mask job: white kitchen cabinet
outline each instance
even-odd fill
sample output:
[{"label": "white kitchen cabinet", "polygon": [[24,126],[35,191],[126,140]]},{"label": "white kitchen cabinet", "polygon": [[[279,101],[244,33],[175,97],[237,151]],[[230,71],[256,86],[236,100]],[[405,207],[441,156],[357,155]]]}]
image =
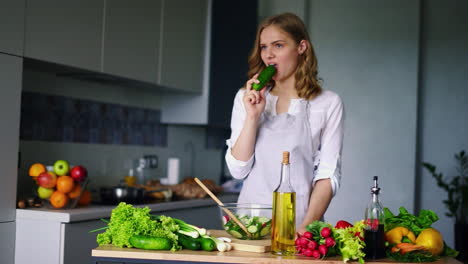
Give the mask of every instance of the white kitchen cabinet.
[{"label": "white kitchen cabinet", "polygon": [[157,83],[158,73],[159,68],[162,9],[162,4],[163,0],[142,0],[138,1],[122,0],[105,1],[106,3],[103,50],[103,72],[132,79],[153,83]]},{"label": "white kitchen cabinet", "polygon": [[0,0],[0,52],[21,56],[23,55],[24,33],[24,16],[25,0]]},{"label": "white kitchen cabinet", "polygon": [[26,3],[25,46],[25,57],[37,59],[94,71],[101,71],[101,58],[104,0],[85,0],[77,1],[45,0],[37,1],[31,0]]}]

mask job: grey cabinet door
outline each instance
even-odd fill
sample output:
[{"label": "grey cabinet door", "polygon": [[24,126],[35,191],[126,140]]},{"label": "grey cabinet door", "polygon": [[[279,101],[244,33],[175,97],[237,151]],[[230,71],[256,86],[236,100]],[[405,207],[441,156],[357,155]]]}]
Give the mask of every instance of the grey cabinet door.
[{"label": "grey cabinet door", "polygon": [[0,146],[0,167],[2,171],[2,182],[0,185],[0,222],[14,221],[16,209],[16,191],[18,168],[19,134],[21,96],[22,66],[23,59],[15,56],[0,54],[0,87],[1,91],[0,102],[0,119],[2,123],[1,127]]},{"label": "grey cabinet door", "polygon": [[103,20],[103,10],[104,4],[103,0],[82,0],[78,1],[44,0],[39,1],[29,0],[26,6],[25,51],[25,56],[28,57],[85,69],[97,71],[101,69],[101,51]]},{"label": "grey cabinet door", "polygon": [[0,52],[2,52],[16,55],[21,56],[23,55],[24,35],[24,18],[25,0],[0,0]]},{"label": "grey cabinet door", "polygon": [[96,240],[96,235],[105,231],[93,233],[89,233],[89,231],[106,226],[106,224],[99,220],[94,220],[92,221],[87,221],[72,223],[63,224],[64,228],[64,235],[65,239],[63,244],[64,250],[63,263],[72,264],[91,263],[91,251],[98,246]]},{"label": "grey cabinet door", "polygon": [[15,245],[15,222],[10,222],[6,223],[0,223],[0,263],[5,264],[12,264],[14,263]]},{"label": "grey cabinet door", "polygon": [[106,1],[103,59],[103,71],[112,74],[129,78],[153,83],[157,83],[157,75],[159,59],[159,51],[161,30],[162,8],[162,0],[141,0],[137,1],[123,0]]},{"label": "grey cabinet door", "polygon": [[163,22],[163,33],[161,59],[160,80],[160,84],[164,86],[178,88],[187,91],[201,93],[202,89],[203,81],[204,52],[205,42],[208,5],[208,0],[194,0],[190,1],[180,0],[171,0],[164,3]]}]

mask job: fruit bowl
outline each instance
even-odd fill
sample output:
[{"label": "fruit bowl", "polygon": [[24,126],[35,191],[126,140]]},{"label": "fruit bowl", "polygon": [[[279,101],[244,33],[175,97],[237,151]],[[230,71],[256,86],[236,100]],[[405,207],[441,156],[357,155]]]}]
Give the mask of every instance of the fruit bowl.
[{"label": "fruit bowl", "polygon": [[35,194],[42,200],[44,207],[55,209],[68,209],[75,208],[78,204],[82,205],[89,204],[91,200],[90,192],[86,188],[89,181],[86,168],[82,165],[74,166],[70,166],[66,160],[59,160],[52,166],[48,166],[38,163],[32,164],[29,170],[29,174],[35,182],[37,187],[36,186]]},{"label": "fruit bowl", "polygon": [[[237,239],[248,240],[257,240],[262,239],[270,234],[271,230],[272,209],[271,205],[247,203],[225,203],[224,206],[219,206],[222,226],[231,236]],[[237,219],[248,229],[248,234],[238,225],[234,219],[232,219],[226,211],[226,209],[236,216]]]}]

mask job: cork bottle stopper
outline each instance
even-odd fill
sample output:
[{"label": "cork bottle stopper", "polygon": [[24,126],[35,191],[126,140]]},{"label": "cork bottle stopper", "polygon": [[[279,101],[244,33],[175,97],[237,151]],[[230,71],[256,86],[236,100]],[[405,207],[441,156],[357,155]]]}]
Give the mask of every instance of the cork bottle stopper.
[{"label": "cork bottle stopper", "polygon": [[284,151],[283,153],[282,164],[289,164],[289,159],[290,153],[288,151]]}]

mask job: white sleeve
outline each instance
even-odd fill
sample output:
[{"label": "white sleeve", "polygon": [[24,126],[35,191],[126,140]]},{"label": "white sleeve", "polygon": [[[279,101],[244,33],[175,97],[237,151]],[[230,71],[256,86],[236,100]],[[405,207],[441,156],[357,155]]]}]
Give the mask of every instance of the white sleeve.
[{"label": "white sleeve", "polygon": [[228,168],[232,176],[237,179],[241,179],[246,177],[250,172],[254,162],[254,155],[251,156],[248,161],[242,161],[238,160],[231,154],[231,150],[236,141],[239,136],[242,129],[246,114],[245,108],[242,99],[245,92],[245,89],[240,89],[235,96],[231,120],[231,135],[230,139],[225,140],[228,147],[225,158]]},{"label": "white sleeve", "polygon": [[322,133],[320,153],[318,157],[319,161],[313,182],[315,182],[321,179],[330,179],[333,191],[333,195],[335,195],[340,185],[341,177],[341,159],[342,147],[344,132],[344,107],[341,99],[337,94],[327,111],[326,122]]}]

